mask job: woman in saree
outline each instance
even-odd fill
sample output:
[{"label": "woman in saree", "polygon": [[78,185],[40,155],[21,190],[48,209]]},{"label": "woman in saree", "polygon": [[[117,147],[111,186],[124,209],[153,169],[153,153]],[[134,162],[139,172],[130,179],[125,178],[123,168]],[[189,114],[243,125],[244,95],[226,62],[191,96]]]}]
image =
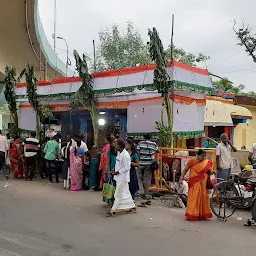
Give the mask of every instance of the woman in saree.
[{"label": "woman in saree", "polygon": [[22,146],[20,142],[19,138],[16,137],[13,142],[9,152],[10,164],[10,169],[14,176],[12,176],[16,179],[21,178],[23,178],[24,164],[24,157],[22,151]]},{"label": "woman in saree", "polygon": [[111,138],[110,136],[106,136],[105,141],[105,145],[102,150],[100,161],[99,171],[101,174],[100,184],[99,188],[102,189],[107,177],[106,168],[107,170],[107,153],[110,149]]},{"label": "woman in saree", "polygon": [[127,139],[126,142],[126,149],[129,154],[130,154],[131,162],[130,177],[129,188],[131,195],[133,199],[133,201],[136,197],[138,189],[138,181],[137,179],[136,168],[140,167],[139,166],[139,158],[137,153],[136,152],[135,148],[134,141],[130,139]]},{"label": "woman in saree", "polygon": [[191,221],[204,220],[208,219],[212,217],[210,206],[209,192],[206,187],[208,178],[212,168],[212,162],[206,159],[206,151],[199,148],[196,158],[190,159],[187,164],[180,178],[179,183],[181,185],[186,174],[190,170],[188,185],[189,185],[188,198],[187,205],[186,218]]},{"label": "woman in saree", "polygon": [[81,141],[78,141],[77,143],[77,147],[71,147],[70,152],[70,167],[69,171],[70,179],[70,191],[74,192],[81,191],[83,187],[83,167],[84,157],[85,153],[83,148],[81,148]]},{"label": "woman in saree", "polygon": [[89,188],[90,190],[88,191],[94,191],[95,189],[98,185],[98,174],[100,159],[100,153],[96,146],[94,144],[91,151],[89,151]]},{"label": "woman in saree", "polygon": [[107,161],[106,174],[106,178],[105,182],[106,184],[109,180],[110,174],[111,176],[111,171],[115,168],[116,162],[117,153],[116,146],[117,139],[116,138],[112,138],[109,151],[107,153]]}]

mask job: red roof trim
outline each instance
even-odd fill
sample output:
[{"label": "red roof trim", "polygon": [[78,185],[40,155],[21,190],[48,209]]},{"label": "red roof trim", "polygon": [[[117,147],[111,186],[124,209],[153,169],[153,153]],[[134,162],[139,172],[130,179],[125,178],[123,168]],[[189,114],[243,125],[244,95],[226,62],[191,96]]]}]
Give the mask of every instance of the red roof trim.
[{"label": "red roof trim", "polygon": [[[128,75],[146,71],[149,70],[153,70],[157,67],[156,66],[155,64],[151,64],[142,66],[134,67],[130,67],[117,70],[112,70],[100,72],[93,73],[91,74],[93,78],[100,78],[116,76]],[[172,61],[168,63],[168,67],[174,66],[185,70],[191,72],[196,73],[202,75],[209,75],[209,74],[208,70],[203,69],[189,66],[185,64],[176,61]],[[62,78],[56,78],[51,81],[53,82],[41,81],[38,82],[38,86],[45,86],[55,84],[69,83],[76,82],[80,82],[82,78],[78,77],[66,77]],[[22,83],[17,85],[17,89],[18,88],[26,87],[26,83]]]},{"label": "red roof trim", "polygon": [[182,62],[172,61],[168,63],[168,67],[173,66],[186,70],[192,72],[202,75],[209,75],[209,74],[208,70],[203,69],[195,67],[194,67],[181,63]]},{"label": "red roof trim", "polygon": [[[45,81],[38,81],[37,85],[40,86],[48,86],[52,84],[51,82]],[[26,83],[21,83],[17,85],[17,88],[21,88],[26,87]]]}]

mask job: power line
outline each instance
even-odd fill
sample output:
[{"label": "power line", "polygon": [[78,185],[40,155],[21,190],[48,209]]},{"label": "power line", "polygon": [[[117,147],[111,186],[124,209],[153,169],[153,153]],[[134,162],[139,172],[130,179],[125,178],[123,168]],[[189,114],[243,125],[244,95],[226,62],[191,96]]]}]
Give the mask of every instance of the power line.
[{"label": "power line", "polygon": [[238,72],[238,73],[241,72],[247,71],[250,70],[254,70],[256,67],[252,68],[249,68],[240,70],[236,70],[225,72],[221,72],[224,74],[226,74]]},{"label": "power line", "polygon": [[247,76],[251,74],[256,73],[256,71],[252,72],[250,72],[246,74],[240,76],[234,77],[231,79],[235,79]]},{"label": "power line", "polygon": [[237,52],[222,59],[218,60],[218,61],[213,63],[213,64],[208,65],[208,67],[211,66],[213,66],[226,60],[233,57],[243,51],[245,50],[243,49],[241,49],[241,50]]}]

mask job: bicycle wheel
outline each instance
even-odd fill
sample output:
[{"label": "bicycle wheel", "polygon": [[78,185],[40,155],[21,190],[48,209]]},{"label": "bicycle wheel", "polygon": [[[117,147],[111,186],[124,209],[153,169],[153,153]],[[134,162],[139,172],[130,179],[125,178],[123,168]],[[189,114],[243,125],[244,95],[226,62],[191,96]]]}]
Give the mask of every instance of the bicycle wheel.
[{"label": "bicycle wheel", "polygon": [[[233,183],[227,181],[223,181],[219,183],[218,183],[213,189],[210,196],[210,206],[213,213],[217,218],[225,219],[231,217],[234,213],[236,211],[236,207],[233,203],[232,198],[240,196],[239,195],[239,193]],[[224,193],[220,193],[221,189],[223,190],[224,188]]]}]

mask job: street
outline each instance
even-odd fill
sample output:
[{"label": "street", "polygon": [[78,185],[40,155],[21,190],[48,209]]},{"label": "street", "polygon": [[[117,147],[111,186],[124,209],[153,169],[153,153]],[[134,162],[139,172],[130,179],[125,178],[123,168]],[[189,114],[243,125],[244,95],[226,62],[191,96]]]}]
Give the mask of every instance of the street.
[{"label": "street", "polygon": [[242,220],[236,216],[230,219],[226,223],[216,220],[200,222],[189,222],[184,219],[184,209],[170,208],[156,199],[149,208],[138,208],[138,213],[122,215],[112,218],[105,218],[103,213],[108,210],[105,204],[101,202],[101,192],[83,192],[73,193],[63,190],[61,184],[51,184],[47,181],[35,181],[31,182],[20,180],[0,180],[0,222],[1,226],[0,235],[0,255],[9,256],[46,256],[71,255],[80,256],[84,255],[93,256],[119,255],[126,256],[131,255],[138,256],[173,255],[177,256],[186,255],[193,256],[204,255],[208,256],[215,255],[238,256],[253,255],[256,250],[255,235],[256,229],[242,226],[248,213],[241,213]]}]

